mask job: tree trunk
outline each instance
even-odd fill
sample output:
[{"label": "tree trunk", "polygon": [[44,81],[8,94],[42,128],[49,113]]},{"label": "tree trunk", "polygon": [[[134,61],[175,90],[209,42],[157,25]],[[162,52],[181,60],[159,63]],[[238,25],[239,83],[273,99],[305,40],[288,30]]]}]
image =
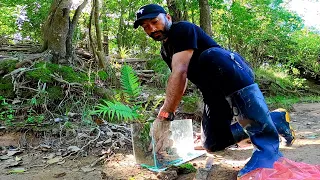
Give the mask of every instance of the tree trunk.
[{"label": "tree trunk", "polygon": [[182,4],[183,2],[183,10],[184,8],[183,13],[183,20],[188,21],[189,17],[188,12],[188,8],[187,1],[185,0],[183,0]]},{"label": "tree trunk", "polygon": [[99,21],[99,13],[100,9],[99,0],[94,0],[94,7],[95,5],[94,12],[94,20],[96,32],[97,46],[97,53],[99,65],[101,68],[105,68],[105,62],[106,60],[103,48],[102,40],[102,36],[101,29]]},{"label": "tree trunk", "polygon": [[53,62],[58,63],[60,59],[65,59],[67,53],[66,46],[66,41],[68,34],[69,30],[70,16],[69,17],[70,9],[72,4],[72,0],[53,0],[48,18],[44,25],[43,31],[44,37],[44,45],[47,49],[51,50],[52,56],[53,54],[52,60]]},{"label": "tree trunk", "polygon": [[42,50],[50,50],[52,55],[52,62],[57,63],[66,63],[68,58],[72,58],[73,52],[74,52],[72,44],[72,37],[81,13],[86,4],[88,0],[84,0],[84,1],[77,9],[71,22],[70,17],[70,9],[72,5],[72,0],[53,0],[48,17],[43,27],[43,38],[44,42]]},{"label": "tree trunk", "polygon": [[[93,0],[92,3],[92,7],[91,11],[88,25],[89,33],[89,39],[90,45],[93,55],[95,59],[99,65],[99,67],[103,68],[107,67],[105,65],[106,60],[103,49],[102,41],[101,36],[102,38],[101,31],[101,30],[99,22],[99,11],[100,9],[99,4],[99,0]],[[92,32],[92,25],[94,25],[96,33],[96,41],[94,41],[94,38]]]},{"label": "tree trunk", "polygon": [[[106,16],[102,16],[103,25],[102,29],[103,33],[103,48],[106,56],[109,56],[109,44],[108,29],[107,22],[108,24]],[[103,9],[101,13],[103,14],[106,14],[106,8],[104,4]]]},{"label": "tree trunk", "polygon": [[179,5],[177,1],[175,0],[167,0],[167,4],[168,6],[169,12],[171,15],[172,16],[172,20],[173,22],[182,21],[183,19],[182,13],[179,7]]},{"label": "tree trunk", "polygon": [[211,24],[210,7],[208,1],[209,0],[199,0],[200,14],[200,26],[210,37],[212,34]]},{"label": "tree trunk", "polygon": [[78,6],[72,19],[69,30],[67,39],[66,44],[67,55],[66,55],[68,59],[72,57],[74,53],[74,49],[72,44],[72,40],[74,33],[77,24],[82,11],[88,2],[88,0],[84,0],[82,4]]}]

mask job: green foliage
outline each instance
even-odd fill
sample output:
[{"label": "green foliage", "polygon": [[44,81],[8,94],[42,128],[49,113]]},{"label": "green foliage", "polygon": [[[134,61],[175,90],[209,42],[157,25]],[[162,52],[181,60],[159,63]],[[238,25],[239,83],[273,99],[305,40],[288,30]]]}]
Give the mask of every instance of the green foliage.
[{"label": "green foliage", "polygon": [[5,74],[10,72],[14,70],[16,65],[18,62],[18,60],[2,60],[4,61],[0,61],[0,70],[5,72],[2,72]]},{"label": "green foliage", "polygon": [[130,56],[128,54],[129,52],[129,51],[126,47],[122,46],[121,48],[120,46],[119,53],[119,57],[122,59],[124,59]]},{"label": "green foliage", "polygon": [[17,64],[18,60],[5,60],[1,61],[0,59],[0,71],[2,71],[1,75],[0,76],[0,94],[5,98],[9,99],[13,99],[15,94],[14,95],[13,85],[12,81],[11,76],[3,77],[5,75],[15,70],[16,62]]},{"label": "green foliage", "polygon": [[142,127],[140,131],[139,132],[139,137],[138,135],[139,141],[141,143],[141,147],[143,147],[145,152],[148,152],[148,145],[151,141],[150,130],[152,124],[153,123],[149,121],[149,122],[142,123],[140,124]]},{"label": "green foliage", "polygon": [[186,163],[182,164],[178,166],[172,166],[167,169],[170,170],[174,170],[176,171],[178,175],[185,174],[193,173],[197,171],[197,169],[190,163]]},{"label": "green foliage", "polygon": [[98,104],[97,106],[97,110],[96,110],[92,113],[102,115],[104,118],[107,114],[108,115],[108,119],[113,122],[116,122],[120,120],[121,122],[125,121],[132,120],[138,116],[136,112],[134,111],[129,107],[125,105],[120,102],[113,102],[102,100],[105,103],[103,104]]},{"label": "green foliage", "polygon": [[35,111],[31,109],[29,111],[28,109],[28,114],[27,116],[26,123],[32,124],[36,123],[37,124],[41,124],[45,118],[44,115],[36,115]]},{"label": "green foliage", "polygon": [[53,87],[49,87],[47,88],[48,98],[53,101],[56,100],[62,100],[64,96],[62,88],[59,86],[51,86]]},{"label": "green foliage", "polygon": [[[0,9],[1,7],[0,15],[1,19],[0,24],[0,38],[5,35],[9,35],[12,37],[15,32],[16,32],[15,21],[15,15],[17,12],[15,7],[8,7],[2,4],[2,2],[0,2]],[[0,43],[1,45],[1,41]]]},{"label": "green foliage", "polygon": [[13,125],[14,115],[15,111],[12,106],[12,105],[7,103],[5,98],[1,96],[0,97],[0,103],[1,101],[0,108],[0,121],[3,121],[7,126],[11,126]]},{"label": "green foliage", "polygon": [[0,85],[1,83],[0,90],[0,94],[6,98],[10,99],[14,98],[15,94],[14,93],[12,81],[10,77],[8,77],[4,78],[0,76]]},{"label": "green foliage", "polygon": [[121,78],[120,80],[123,91],[124,91],[131,101],[134,101],[141,93],[140,83],[139,80],[131,66],[125,65],[124,65],[121,70]]},{"label": "green foliage", "polygon": [[185,96],[182,97],[182,102],[183,100],[182,107],[182,111],[186,113],[195,113],[198,109],[199,111],[199,105],[201,101],[200,97],[196,94],[194,94],[196,93]]},{"label": "green foliage", "polygon": [[293,110],[293,105],[297,103],[319,103],[320,101],[320,96],[305,96],[301,97],[293,96],[272,96],[270,97],[266,97],[266,101],[270,109],[276,109],[280,107],[289,110]]},{"label": "green foliage", "polygon": [[289,70],[287,70],[283,67],[279,67],[271,66],[270,67],[266,67],[257,69],[255,70],[256,76],[256,80],[262,90],[267,90],[266,94],[270,96],[284,95],[288,96],[289,95],[298,95],[302,91],[308,92],[309,87],[306,83],[306,79],[300,78],[289,74]]},{"label": "green foliage", "polygon": [[151,78],[155,83],[156,87],[165,87],[168,79],[170,75],[171,72],[166,63],[161,59],[154,59],[147,61],[146,68],[155,71],[155,76]]},{"label": "green foliage", "polygon": [[97,72],[98,76],[101,80],[107,80],[108,76],[108,74],[103,70],[101,70]]},{"label": "green foliage", "polygon": [[139,80],[133,69],[129,65],[124,65],[121,69],[121,75],[120,80],[122,89],[124,93],[120,92],[115,96],[115,102],[103,100],[103,104],[96,105],[96,110],[91,113],[94,114],[98,114],[104,117],[107,115],[110,121],[120,122],[137,119],[138,120],[143,117],[140,114],[143,109],[140,102],[137,99],[141,93],[141,89]]},{"label": "green foliage", "polygon": [[182,164],[178,166],[177,166],[178,168],[178,172],[176,173],[182,174],[186,174],[195,172],[198,170],[190,163],[184,163],[186,164]]}]

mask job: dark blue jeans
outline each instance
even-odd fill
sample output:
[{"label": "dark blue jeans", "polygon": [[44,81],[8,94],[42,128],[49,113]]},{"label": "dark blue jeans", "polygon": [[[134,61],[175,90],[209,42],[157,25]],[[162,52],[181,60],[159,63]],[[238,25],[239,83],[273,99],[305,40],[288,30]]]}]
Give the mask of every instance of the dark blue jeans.
[{"label": "dark blue jeans", "polygon": [[230,126],[233,115],[231,108],[225,97],[234,92],[254,83],[254,75],[251,68],[239,54],[220,48],[210,48],[202,53],[199,58],[198,66],[201,70],[201,79],[194,83],[198,86],[203,96],[205,105],[202,122],[202,143],[207,150],[212,152],[222,150],[231,145],[236,143],[230,130]]}]

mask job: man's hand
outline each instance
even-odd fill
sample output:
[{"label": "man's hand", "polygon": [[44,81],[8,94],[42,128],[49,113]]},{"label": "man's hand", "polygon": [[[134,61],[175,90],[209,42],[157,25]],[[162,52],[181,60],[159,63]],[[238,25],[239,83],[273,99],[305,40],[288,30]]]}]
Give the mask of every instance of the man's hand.
[{"label": "man's hand", "polygon": [[174,140],[170,139],[172,133],[170,130],[170,128],[171,122],[169,121],[160,120],[158,117],[153,123],[152,127],[150,131],[150,135],[152,135],[154,140],[155,147],[154,151],[158,154],[160,154],[165,151],[173,145],[173,141]]}]

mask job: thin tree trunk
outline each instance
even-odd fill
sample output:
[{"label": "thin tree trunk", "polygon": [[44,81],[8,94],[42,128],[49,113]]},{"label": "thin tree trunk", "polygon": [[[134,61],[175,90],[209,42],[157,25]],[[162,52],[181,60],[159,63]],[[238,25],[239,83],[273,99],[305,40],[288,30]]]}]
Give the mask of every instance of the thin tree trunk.
[{"label": "thin tree trunk", "polygon": [[185,0],[183,0],[183,10],[184,8],[183,13],[183,18],[182,19],[186,21],[188,21],[189,17],[188,12],[188,8],[187,1]]},{"label": "thin tree trunk", "polygon": [[89,21],[88,25],[89,33],[89,39],[90,45],[92,52],[93,55],[95,60],[98,60],[97,56],[96,49],[93,39],[92,30],[92,23],[94,16],[94,11],[95,7],[92,3],[92,7],[91,9]]},{"label": "thin tree trunk", "polygon": [[68,34],[66,44],[67,56],[66,54],[67,59],[72,57],[73,55],[74,50],[72,44],[72,40],[74,33],[76,27],[79,20],[80,14],[81,16],[82,11],[88,2],[88,0],[84,0],[82,4],[78,6],[72,19],[72,21],[70,25]]},{"label": "thin tree trunk", "polygon": [[[102,28],[103,32],[103,48],[106,55],[107,56],[109,56],[109,44],[108,31],[107,20],[106,16],[102,16],[103,26]],[[106,14],[106,9],[105,4],[103,7],[102,14]]]},{"label": "thin tree trunk", "polygon": [[99,22],[99,10],[100,12],[99,0],[94,0],[94,7],[95,5],[94,12],[94,19],[96,32],[97,46],[97,55],[99,60],[99,65],[101,68],[105,68],[105,57],[103,49],[102,38],[101,28]]},{"label": "thin tree trunk", "polygon": [[51,50],[52,56],[53,54],[52,61],[56,63],[60,61],[65,59],[67,51],[66,48],[66,41],[68,34],[69,30],[70,18],[69,14],[72,3],[72,0],[54,0],[51,7],[51,10],[48,17],[47,21],[45,22],[43,31],[44,37],[44,47],[48,46],[47,47],[47,49]]},{"label": "thin tree trunk", "polygon": [[172,21],[175,22],[183,20],[183,18],[181,10],[179,9],[179,5],[176,0],[167,0],[167,4],[168,6],[169,12],[172,16]]},{"label": "thin tree trunk", "polygon": [[208,1],[209,0],[199,0],[200,14],[200,26],[210,37],[212,34],[211,20],[210,11],[210,7]]}]

